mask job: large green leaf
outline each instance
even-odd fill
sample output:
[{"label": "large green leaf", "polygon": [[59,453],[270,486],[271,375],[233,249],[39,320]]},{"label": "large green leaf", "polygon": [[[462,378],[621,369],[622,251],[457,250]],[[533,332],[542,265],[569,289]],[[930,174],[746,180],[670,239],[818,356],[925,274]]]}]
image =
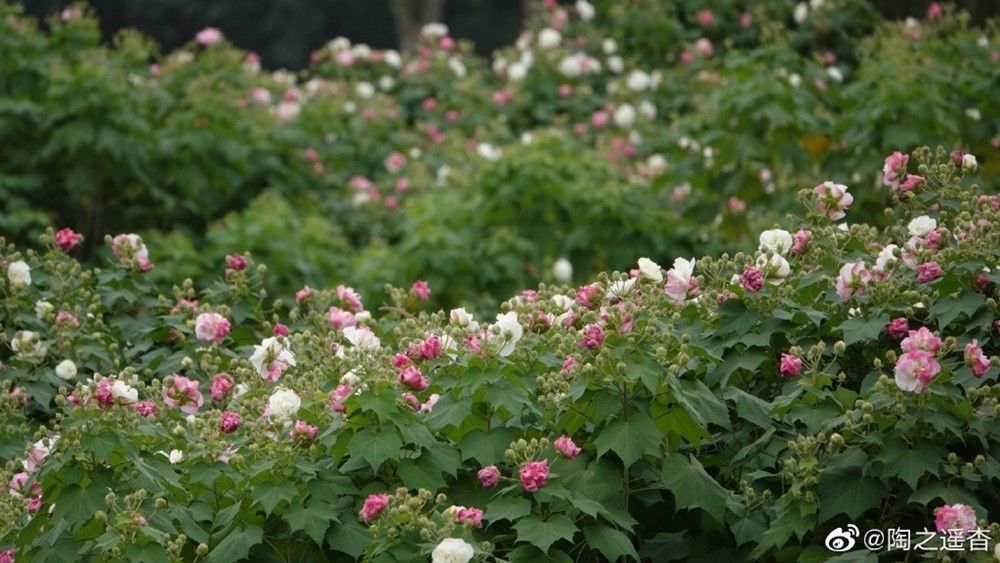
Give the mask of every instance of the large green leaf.
[{"label": "large green leaf", "polygon": [[362,429],[353,436],[348,446],[348,452],[355,458],[361,458],[368,462],[376,472],[384,461],[397,458],[403,444],[395,428],[384,427],[379,432],[368,428]]},{"label": "large green leaf", "polygon": [[587,524],[582,527],[585,539],[591,548],[601,552],[609,561],[615,561],[624,556],[628,556],[638,561],[639,557],[632,542],[626,534],[608,525],[598,523],[596,524]]},{"label": "large green leaf", "polygon": [[697,507],[702,509],[716,520],[722,523],[729,492],[711,477],[697,459],[692,456],[688,458],[676,453],[668,456],[664,460],[662,470],[662,480],[664,484],[675,496],[679,508]]},{"label": "large green leaf", "polygon": [[634,411],[627,419],[621,418],[609,424],[595,437],[594,442],[598,455],[602,456],[610,450],[616,453],[622,460],[627,468],[644,455],[655,455],[659,452],[661,440],[660,432],[650,417],[642,411]]},{"label": "large green leaf", "polygon": [[912,489],[916,489],[919,478],[928,473],[939,475],[938,467],[945,456],[944,449],[931,443],[923,442],[915,444],[912,448],[900,439],[895,439],[888,442],[882,452],[875,460],[884,464],[881,474],[887,476],[896,476],[908,484]]},{"label": "large green leaf", "polygon": [[567,516],[560,514],[555,514],[544,520],[539,517],[530,517],[522,519],[512,526],[517,532],[517,541],[530,543],[546,553],[550,546],[558,540],[572,540],[578,529]]},{"label": "large green leaf", "polygon": [[261,542],[263,538],[263,531],[259,526],[251,525],[236,527],[207,554],[205,561],[209,563],[232,563],[246,558],[251,548]]}]

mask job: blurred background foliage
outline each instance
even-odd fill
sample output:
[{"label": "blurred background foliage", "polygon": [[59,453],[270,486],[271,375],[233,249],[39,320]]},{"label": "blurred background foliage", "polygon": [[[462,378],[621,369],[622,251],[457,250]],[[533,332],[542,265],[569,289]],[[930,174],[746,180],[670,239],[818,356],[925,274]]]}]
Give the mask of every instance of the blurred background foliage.
[{"label": "blurred background foliage", "polygon": [[[402,47],[395,17],[401,8],[392,0],[89,0],[99,18],[103,36],[110,37],[123,28],[136,28],[153,39],[166,51],[182,46],[201,29],[207,26],[217,27],[239,48],[258,53],[266,67],[297,69],[307,65],[310,53],[332,37],[343,36],[355,43],[365,43],[380,49]],[[448,25],[454,37],[472,41],[480,55],[488,55],[497,48],[512,43],[521,29],[532,2],[526,0],[403,0],[403,4],[441,4],[438,8],[429,12]],[[931,0],[903,1],[895,0],[878,0],[871,2],[887,19],[923,16]],[[1000,2],[993,0],[962,0],[954,3],[978,20],[996,15],[1000,9]],[[28,14],[41,17],[57,12],[73,2],[69,0],[25,0],[24,5]],[[599,0],[596,5],[629,4],[631,0]],[[661,5],[692,4],[673,0],[660,0]]]}]

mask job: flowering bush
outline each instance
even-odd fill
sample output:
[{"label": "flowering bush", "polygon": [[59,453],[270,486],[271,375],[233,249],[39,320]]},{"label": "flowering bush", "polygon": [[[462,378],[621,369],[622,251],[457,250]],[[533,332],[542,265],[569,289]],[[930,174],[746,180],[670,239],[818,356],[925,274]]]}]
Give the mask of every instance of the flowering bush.
[{"label": "flowering bush", "polygon": [[[552,265],[568,259],[580,281],[605,270],[625,268],[635,256],[713,254],[750,248],[757,234],[795,208],[795,192],[822,177],[834,186],[884,183],[872,160],[926,141],[985,156],[998,147],[995,71],[998,56],[995,24],[976,25],[947,5],[920,21],[883,22],[869,3],[852,1],[674,2],[632,0],[625,2],[539,2],[519,40],[485,60],[440,24],[428,25],[413,53],[374,49],[339,37],[318,49],[303,72],[264,72],[256,55],[236,50],[217,29],[205,29],[179,50],[166,54],[132,31],[105,45],[89,10],[73,5],[40,26],[7,1],[0,3],[0,107],[5,123],[0,130],[0,230],[23,245],[48,228],[70,227],[85,238],[61,240],[92,268],[110,251],[99,243],[106,232],[136,234],[171,264],[169,273],[132,256],[158,282],[209,276],[223,255],[249,252],[271,266],[268,287],[286,294],[304,284],[328,285],[347,271],[366,295],[442,271],[450,277],[426,280],[438,287],[432,303],[486,311],[520,288],[558,280]],[[886,189],[854,191],[853,217],[886,226],[881,210],[900,186],[913,190],[922,175],[915,170],[897,182],[890,173]],[[988,158],[977,172],[986,183],[996,183],[996,159]]]},{"label": "flowering bush", "polygon": [[[0,518],[0,547],[30,560],[259,560],[272,558],[460,561],[595,558],[806,560],[824,558],[823,537],[839,526],[956,530],[964,539],[980,527],[997,538],[1000,393],[996,349],[1000,201],[968,180],[973,165],[944,151],[915,150],[899,173],[920,173],[925,182],[893,193],[892,224],[884,229],[852,222],[851,196],[865,189],[817,180],[818,189],[801,190],[806,215],[766,231],[755,252],[677,260],[669,270],[641,257],[632,271],[601,274],[587,285],[542,284],[505,301],[495,319],[474,317],[463,309],[431,313],[425,299],[443,289],[436,280],[390,291],[391,302],[380,307],[350,287],[303,288],[294,299],[272,299],[264,288],[260,266],[244,256],[219,261],[217,280],[158,288],[132,252],[88,270],[70,257],[51,230],[37,252],[3,244],[0,314],[6,345],[1,351],[4,413],[1,478],[11,483]],[[107,237],[109,247],[124,240],[161,268],[158,249],[133,238]],[[931,280],[923,272],[931,262],[940,270]]]}]

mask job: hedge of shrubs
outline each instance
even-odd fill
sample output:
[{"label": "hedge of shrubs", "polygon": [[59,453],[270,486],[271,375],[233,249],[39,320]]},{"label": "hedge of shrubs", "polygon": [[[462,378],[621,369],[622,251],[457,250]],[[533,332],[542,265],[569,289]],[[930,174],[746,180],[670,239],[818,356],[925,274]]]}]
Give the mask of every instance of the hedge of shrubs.
[{"label": "hedge of shrubs", "polygon": [[[868,188],[880,182],[870,164],[893,150],[912,150],[918,143],[939,144],[987,157],[997,151],[996,25],[935,4],[925,20],[884,21],[868,3],[855,0],[680,3],[634,0],[622,2],[539,3],[520,40],[486,60],[440,25],[428,25],[414,53],[379,51],[338,38],[316,51],[308,67],[299,73],[263,71],[255,55],[233,48],[217,30],[206,29],[183,48],[167,54],[135,32],[123,32],[106,45],[86,7],[74,5],[42,24],[23,17],[15,4],[0,3],[0,194],[0,229],[23,245],[49,228],[71,227],[86,236],[81,256],[89,266],[99,262],[105,232],[136,232],[171,256],[182,273],[204,278],[229,251],[248,252],[273,265],[268,283],[288,293],[303,284],[328,285],[350,271],[353,284],[367,294],[380,294],[383,284],[436,274],[434,304],[487,311],[518,288],[557,281],[551,266],[565,257],[579,281],[607,269],[623,269],[639,254],[655,258],[752,249],[753,235],[794,209],[795,192],[821,177]],[[887,189],[862,189],[854,208],[859,218],[887,226],[880,210],[891,200]],[[996,185],[996,158],[982,158],[981,180]],[[281,239],[261,234],[261,220],[282,228]],[[525,213],[534,204],[553,207],[544,213]],[[600,216],[600,231],[589,227]]]},{"label": "hedge of shrubs", "polygon": [[[149,278],[158,269],[170,270],[155,247],[128,233],[105,238],[113,258],[99,268],[84,268],[72,256],[83,241],[70,229],[44,233],[37,251],[3,245],[0,315],[6,346],[2,350],[4,459],[0,543],[8,560],[289,561],[353,560],[390,561],[521,561],[590,559],[821,561],[832,555],[823,541],[835,528],[939,530],[972,561],[992,558],[972,540],[1000,534],[1000,460],[997,312],[1000,201],[967,177],[980,166],[975,155],[923,148],[886,157],[880,173],[892,196],[887,228],[851,222],[860,188],[825,180],[798,194],[805,213],[761,232],[755,252],[676,258],[668,269],[641,257],[630,271],[604,273],[582,285],[542,284],[505,300],[495,317],[477,317],[462,308],[432,313],[428,301],[444,287],[419,279],[381,305],[345,284],[276,298],[265,289],[265,267],[236,252],[218,263],[215,280],[183,281],[167,291]],[[875,554],[859,549],[843,557],[872,560]]]}]

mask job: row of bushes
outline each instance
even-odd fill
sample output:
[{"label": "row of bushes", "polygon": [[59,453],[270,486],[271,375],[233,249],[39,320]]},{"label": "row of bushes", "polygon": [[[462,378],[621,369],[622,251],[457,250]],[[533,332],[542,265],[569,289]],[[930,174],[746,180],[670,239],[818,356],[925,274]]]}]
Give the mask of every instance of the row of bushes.
[{"label": "row of bushes", "polygon": [[[266,296],[262,267],[240,255],[229,255],[215,280],[158,289],[148,275],[170,264],[147,262],[158,250],[127,234],[108,240],[115,261],[99,269],[84,268],[66,253],[81,241],[69,231],[46,234],[38,251],[3,246],[0,289],[5,435],[0,545],[32,561],[98,560],[201,561],[419,561],[620,559],[822,561],[849,541],[823,542],[837,528],[956,531],[947,545],[985,562],[983,539],[1000,535],[1000,483],[997,291],[1000,201],[967,178],[979,165],[975,156],[923,149],[886,158],[885,175],[897,180],[887,229],[854,222],[852,192],[832,181],[800,194],[807,213],[759,234],[759,248],[750,253],[675,260],[669,269],[641,257],[631,271],[602,274],[584,286],[541,284],[506,301],[494,321],[457,308],[447,314],[426,311],[437,286],[422,281],[394,291],[385,307],[347,286],[304,289],[285,305]],[[849,560],[874,560],[859,543]]]},{"label": "row of bushes", "polygon": [[[925,141],[986,155],[997,149],[995,80],[998,54],[995,24],[975,25],[946,5],[923,21],[885,22],[864,2],[833,0],[808,5],[776,0],[768,2],[677,3],[541,4],[518,43],[484,61],[440,26],[429,25],[416,53],[377,51],[339,39],[316,51],[311,65],[299,74],[262,71],[253,54],[237,51],[211,28],[174,53],[162,53],[137,33],[121,33],[110,46],[102,44],[97,26],[82,6],[68,8],[41,27],[9,3],[0,4],[0,160],[1,230],[23,243],[49,226],[68,225],[87,236],[81,257],[92,260],[103,232],[136,231],[193,274],[204,275],[230,250],[248,251],[274,265],[272,286],[289,295],[303,279],[315,285],[347,278],[369,293],[435,272],[451,272],[434,297],[440,305],[470,304],[487,310],[517,287],[554,280],[550,266],[561,257],[570,258],[579,280],[605,268],[624,268],[634,255],[667,256],[748,248],[753,234],[793,210],[795,193],[821,176],[855,187],[858,217],[878,222],[889,195],[871,166],[888,151]],[[281,239],[260,234],[261,218],[285,228]],[[985,158],[981,178],[995,183],[995,159]],[[535,204],[554,207],[542,214],[523,212]],[[600,231],[589,228],[600,217]]]}]

